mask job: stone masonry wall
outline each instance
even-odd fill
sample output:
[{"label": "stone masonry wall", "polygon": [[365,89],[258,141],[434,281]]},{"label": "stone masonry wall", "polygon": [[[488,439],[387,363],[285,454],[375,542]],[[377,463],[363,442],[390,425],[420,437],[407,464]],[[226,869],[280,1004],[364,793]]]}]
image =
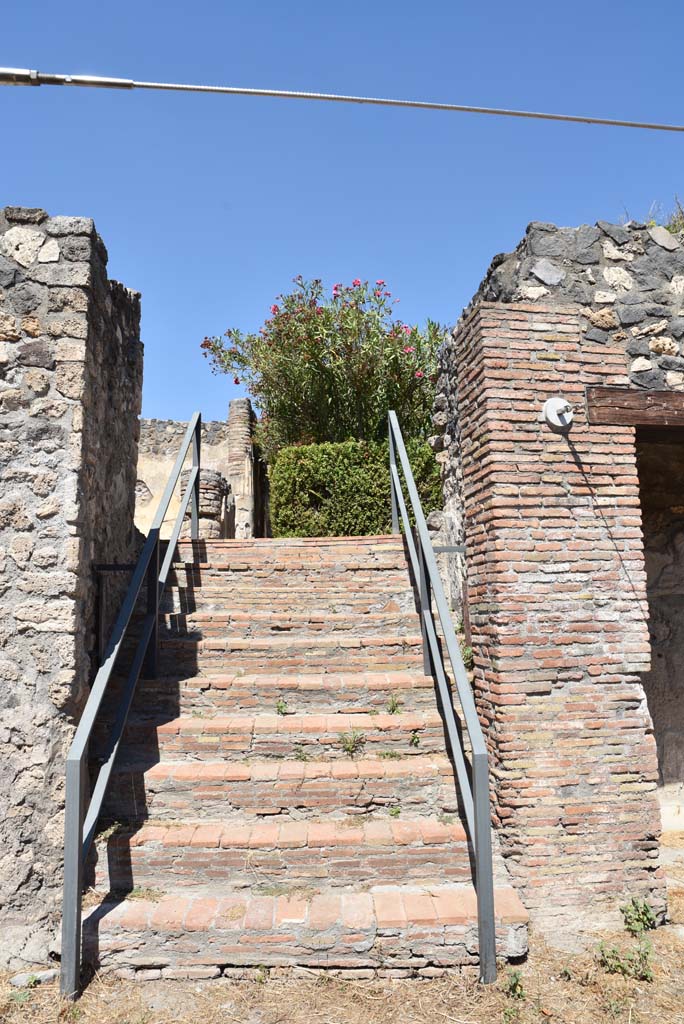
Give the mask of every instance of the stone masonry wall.
[{"label": "stone masonry wall", "polygon": [[[255,419],[249,399],[236,399],[229,402],[228,422],[212,421],[202,424],[201,468],[219,473],[227,480],[230,490],[224,536],[240,538],[265,535],[265,496],[262,465],[256,457],[254,447],[254,431]],[[136,510],[136,525],[143,533],[147,533],[181,445],[187,426],[183,422],[141,419]],[[163,538],[169,537],[179,507],[181,492],[177,489],[170,506],[162,533]],[[191,464],[189,455],[186,464]]]},{"label": "stone masonry wall", "polygon": [[[147,534],[181,446],[188,423],[170,420],[142,419],[140,423],[140,437],[137,476],[135,521],[137,527],[143,534]],[[219,421],[209,421],[202,424],[201,464],[203,468],[215,471],[225,476],[230,452],[229,432],[227,423]],[[169,538],[179,508],[181,492],[177,486],[162,531],[162,538]],[[191,465],[191,451],[186,458],[186,467]]]},{"label": "stone masonry wall", "polygon": [[249,399],[237,399],[230,402],[228,422],[229,438],[229,459],[226,473],[234,498],[234,527],[233,536],[240,539],[258,535],[255,519],[255,456],[253,443],[255,418]]},{"label": "stone masonry wall", "polygon": [[664,430],[655,435],[648,430],[637,435],[637,461],[639,470],[649,609],[649,627],[652,651],[651,669],[643,679],[655,731],[661,787],[659,791],[664,829],[681,830],[684,819],[684,615],[684,447],[682,433],[669,438]]},{"label": "stone masonry wall", "polygon": [[[620,345],[590,338],[576,306],[479,303],[462,323],[449,354],[459,426],[468,593],[477,698],[491,750],[495,813],[504,857],[536,924],[556,938],[617,921],[619,904],[628,895],[644,896],[662,913],[664,897],[657,861],[660,820],[656,796],[657,764],[655,745],[640,676],[649,666],[646,590],[633,427],[589,427],[583,407],[584,388],[590,384],[626,384],[625,356]],[[560,393],[576,406],[575,422],[568,438],[551,432],[538,416],[546,398]]]},{"label": "stone masonry wall", "polygon": [[42,210],[7,208],[0,212],[0,583],[3,607],[0,641],[0,964],[43,961],[60,916],[64,758],[95,667],[91,662],[95,623],[93,561],[129,561],[134,553],[133,509],[142,372],[142,347],[139,342],[139,297],[106,277],[107,254],[90,218],[50,217]]}]

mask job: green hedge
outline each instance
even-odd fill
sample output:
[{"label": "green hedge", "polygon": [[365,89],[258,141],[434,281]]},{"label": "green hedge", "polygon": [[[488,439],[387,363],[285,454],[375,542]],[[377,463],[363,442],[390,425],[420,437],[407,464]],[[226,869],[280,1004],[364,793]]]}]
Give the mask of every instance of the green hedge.
[{"label": "green hedge", "polygon": [[[388,443],[349,441],[341,443],[326,443],[282,448],[270,470],[270,506],[273,537],[301,537],[375,535],[389,533],[391,529],[390,484],[388,460]],[[407,443],[408,454],[425,514],[443,506],[439,468],[432,451],[424,441]]]}]

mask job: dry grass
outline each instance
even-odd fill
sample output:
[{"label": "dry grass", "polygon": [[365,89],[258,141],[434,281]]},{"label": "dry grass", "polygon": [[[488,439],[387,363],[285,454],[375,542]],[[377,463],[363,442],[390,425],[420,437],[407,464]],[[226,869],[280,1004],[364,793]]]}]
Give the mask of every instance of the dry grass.
[{"label": "dry grass", "polygon": [[[676,925],[652,933],[654,982],[637,982],[603,972],[592,953],[574,955],[552,951],[536,941],[528,963],[520,968],[525,996],[517,1000],[507,994],[508,970],[503,970],[496,986],[480,987],[473,978],[459,977],[429,981],[345,981],[321,978],[267,979],[262,982],[151,982],[139,984],[106,978],[95,978],[77,1005],[60,1004],[54,984],[18,992],[10,988],[5,978],[0,983],[0,1020],[5,1024],[169,1024],[176,1022],[211,1024],[428,1024],[620,1024],[684,1024],[684,939]],[[624,933],[606,938],[627,949],[633,942]],[[684,891],[677,910],[684,922]]]}]

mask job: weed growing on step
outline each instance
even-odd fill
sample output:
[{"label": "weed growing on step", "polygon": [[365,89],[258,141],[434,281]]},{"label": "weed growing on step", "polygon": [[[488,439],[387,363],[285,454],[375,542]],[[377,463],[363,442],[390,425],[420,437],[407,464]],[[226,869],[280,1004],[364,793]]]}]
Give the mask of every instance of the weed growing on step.
[{"label": "weed growing on step", "polygon": [[115,834],[119,829],[123,827],[123,823],[117,820],[102,828],[102,830],[97,832],[95,837],[97,842],[105,842]]},{"label": "weed growing on step", "polygon": [[8,998],[10,1002],[16,1005],[22,1005],[30,1001],[31,997],[30,991],[26,989],[24,989],[11,993]]},{"label": "weed growing on step", "polygon": [[340,734],[340,743],[344,752],[352,758],[364,748],[366,742],[366,738],[363,733],[357,730],[351,730],[350,732]]},{"label": "weed growing on step", "polygon": [[626,930],[634,937],[638,938],[642,937],[645,932],[656,928],[656,919],[652,909],[646,901],[637,897],[632,897],[629,903],[621,907],[620,910],[624,920]]},{"label": "weed growing on step", "polygon": [[166,895],[163,891],[148,887],[136,886],[127,893],[123,894],[128,900],[136,900],[159,901]]},{"label": "weed growing on step", "polygon": [[[288,895],[290,891],[287,885],[283,883],[274,883],[265,882],[252,885],[252,890],[256,895],[265,896],[272,896],[276,897]],[[241,908],[236,908],[241,916],[242,912]]]},{"label": "weed growing on step", "polygon": [[393,750],[387,750],[379,753],[379,758],[389,760],[396,760],[401,759],[403,755],[399,751]]},{"label": "weed growing on step", "polygon": [[625,998],[615,998],[613,999],[608,999],[604,1004],[604,1008],[609,1015],[616,1020],[623,1019],[625,1014],[629,1009],[629,1001]]},{"label": "weed growing on step", "polygon": [[283,698],[279,698],[275,706],[276,712],[279,716],[283,716],[287,715],[288,711],[288,706],[286,700]]},{"label": "weed growing on step", "polygon": [[386,708],[387,713],[392,715],[399,714],[404,703],[394,694],[389,697]]},{"label": "weed growing on step", "polygon": [[524,985],[522,972],[516,968],[512,968],[508,970],[507,975],[504,981],[504,992],[509,998],[517,1000],[524,1000],[526,996]]},{"label": "weed growing on step", "polygon": [[607,946],[602,941],[598,947],[597,960],[599,965],[609,974],[615,974],[641,981],[653,982],[653,972],[651,963],[652,947],[650,942],[642,939],[635,949],[623,952],[616,946]]},{"label": "weed growing on step", "polygon": [[295,744],[293,749],[293,753],[294,759],[298,761],[305,762],[310,760],[310,756],[305,750],[301,744]]},{"label": "weed growing on step", "polygon": [[474,656],[472,647],[466,644],[463,639],[459,638],[459,643],[461,655],[464,665],[467,670],[471,670],[474,665]]},{"label": "weed growing on step", "polygon": [[413,730],[410,737],[409,741],[409,745],[413,748],[419,747],[420,743],[420,736],[417,730]]},{"label": "weed growing on step", "polygon": [[401,814],[401,806],[395,806],[390,808],[388,812],[390,817],[394,818],[398,818]]},{"label": "weed growing on step", "polygon": [[258,984],[264,984],[268,978],[269,974],[268,968],[264,965],[259,965],[255,971],[255,982]]}]

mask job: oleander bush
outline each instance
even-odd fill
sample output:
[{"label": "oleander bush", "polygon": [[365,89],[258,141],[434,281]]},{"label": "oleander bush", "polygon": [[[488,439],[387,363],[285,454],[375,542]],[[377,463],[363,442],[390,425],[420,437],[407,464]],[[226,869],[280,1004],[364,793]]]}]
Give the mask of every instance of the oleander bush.
[{"label": "oleander bush", "polygon": [[290,294],[278,295],[262,328],[254,334],[230,328],[220,337],[206,337],[200,345],[214,372],[231,374],[236,384],[245,384],[260,414],[257,441],[270,464],[281,449],[290,445],[355,440],[373,442],[387,438],[387,410],[395,409],[405,437],[424,438],[429,434],[437,368],[437,351],[447,332],[430,319],[423,329],[397,318],[394,299],[382,279],[373,284],[356,279],[349,285],[335,284],[327,296],[321,280],[306,281],[299,275]]}]

